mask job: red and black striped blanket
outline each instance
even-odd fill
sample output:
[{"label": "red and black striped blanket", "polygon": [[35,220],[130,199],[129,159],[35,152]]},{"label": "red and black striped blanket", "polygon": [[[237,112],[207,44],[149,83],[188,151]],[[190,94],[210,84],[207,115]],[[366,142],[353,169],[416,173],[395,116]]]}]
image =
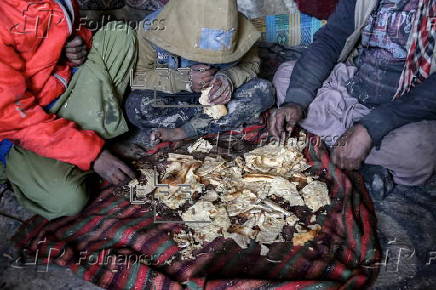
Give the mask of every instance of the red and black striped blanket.
[{"label": "red and black striped blanket", "polygon": [[330,162],[328,151],[324,147],[311,144],[305,151],[306,156],[317,173],[323,175],[329,184],[332,204],[323,223],[321,232],[313,242],[303,247],[293,247],[285,242],[272,245],[268,257],[260,256],[260,246],[253,244],[243,251],[231,240],[217,239],[206,246],[196,260],[168,263],[179,250],[168,234],[180,230],[180,225],[155,223],[152,210],[142,205],[132,205],[129,201],[114,195],[112,190],[103,191],[79,216],[62,218],[50,222],[39,216],[32,217],[21,229],[15,238],[17,245],[29,255],[38,256],[40,262],[68,267],[82,278],[104,288],[115,289],[317,289],[362,289],[368,287],[377,275],[380,252],[376,235],[376,221],[372,203],[360,175],[339,170]]}]

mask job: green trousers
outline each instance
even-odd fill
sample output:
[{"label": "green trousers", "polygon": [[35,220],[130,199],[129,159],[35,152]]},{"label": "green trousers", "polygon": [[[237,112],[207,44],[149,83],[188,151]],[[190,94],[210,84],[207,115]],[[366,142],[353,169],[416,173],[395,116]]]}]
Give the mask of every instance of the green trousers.
[{"label": "green trousers", "polygon": [[[125,91],[129,83],[130,72],[136,63],[137,55],[137,43],[135,30],[120,22],[111,22],[96,33],[93,39],[93,46],[89,53],[87,60],[74,75],[66,91],[59,99],[50,111],[58,116],[75,122],[83,129],[96,131],[102,138],[109,139],[114,138],[128,131],[128,127],[121,108],[121,102]],[[73,165],[40,156],[18,146],[14,146],[7,157],[6,176],[11,184],[19,202],[26,208],[48,219],[78,214],[88,203],[87,180],[91,173],[82,171]]]}]

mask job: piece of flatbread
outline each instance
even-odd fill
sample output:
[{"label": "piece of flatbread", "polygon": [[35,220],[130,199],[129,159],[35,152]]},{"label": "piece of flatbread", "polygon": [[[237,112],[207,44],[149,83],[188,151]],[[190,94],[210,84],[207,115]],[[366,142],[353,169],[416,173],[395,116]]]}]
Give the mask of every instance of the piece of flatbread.
[{"label": "piece of flatbread", "polygon": [[318,181],[312,181],[301,190],[302,195],[306,204],[312,211],[316,212],[321,208],[331,203],[327,186],[325,183]]},{"label": "piece of flatbread", "polygon": [[213,149],[213,145],[211,145],[209,141],[205,140],[204,138],[200,138],[193,144],[187,148],[188,152],[192,154],[193,152],[197,152],[208,153]]},{"label": "piece of flatbread", "polygon": [[201,96],[199,100],[199,103],[204,106],[204,113],[214,119],[217,120],[227,115],[228,113],[227,107],[224,105],[214,105],[209,102],[209,94],[212,87],[203,90]]}]

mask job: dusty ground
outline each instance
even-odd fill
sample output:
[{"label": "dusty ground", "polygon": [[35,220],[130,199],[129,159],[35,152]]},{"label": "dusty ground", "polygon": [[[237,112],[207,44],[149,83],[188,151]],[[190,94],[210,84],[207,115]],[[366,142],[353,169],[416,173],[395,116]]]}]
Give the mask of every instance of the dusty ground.
[{"label": "dusty ground", "polygon": [[[85,289],[89,290],[100,289],[92,284],[84,281],[75,276],[70,270],[54,266],[50,266],[48,270],[44,267],[39,268],[33,265],[22,266],[14,261],[19,257],[17,253],[9,240],[21,224],[20,220],[24,220],[29,218],[33,215],[28,211],[20,206],[12,192],[8,189],[4,190],[0,200],[0,228],[1,235],[0,242],[0,289],[33,289]],[[2,215],[1,214],[7,214],[9,217]]]}]

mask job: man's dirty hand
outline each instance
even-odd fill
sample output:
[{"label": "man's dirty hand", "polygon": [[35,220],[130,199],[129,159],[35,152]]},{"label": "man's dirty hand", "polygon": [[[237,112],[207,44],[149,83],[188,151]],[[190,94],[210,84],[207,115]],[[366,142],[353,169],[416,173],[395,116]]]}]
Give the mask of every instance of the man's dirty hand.
[{"label": "man's dirty hand", "polygon": [[365,160],[369,153],[372,145],[372,141],[370,136],[366,128],[362,125],[358,124],[348,130],[337,142],[333,150],[332,160],[339,168],[351,170],[356,170],[360,168],[363,161]]},{"label": "man's dirty hand", "polygon": [[99,156],[94,163],[93,170],[98,174],[105,180],[115,185],[121,185],[126,184],[130,180],[135,178],[135,172],[131,169],[123,162],[106,150],[103,150]]},{"label": "man's dirty hand", "polygon": [[195,65],[191,67],[191,71],[192,89],[195,92],[199,93],[204,89],[210,86],[211,82],[214,78],[214,76],[217,71],[217,70],[207,65]]},{"label": "man's dirty hand", "polygon": [[88,51],[86,46],[83,40],[80,36],[76,36],[67,42],[65,49],[65,54],[67,58],[74,66],[78,66],[84,63],[85,62]]},{"label": "man's dirty hand", "polygon": [[218,105],[224,105],[228,103],[231,99],[233,91],[233,86],[231,82],[226,76],[221,75],[217,74],[211,83],[212,88],[209,94],[209,100],[211,104]]},{"label": "man's dirty hand", "polygon": [[303,116],[303,111],[302,107],[296,104],[288,104],[290,105],[285,105],[279,108],[270,109],[267,124],[268,131],[270,135],[279,140],[282,139],[286,132],[291,133],[298,122],[300,122]]}]

